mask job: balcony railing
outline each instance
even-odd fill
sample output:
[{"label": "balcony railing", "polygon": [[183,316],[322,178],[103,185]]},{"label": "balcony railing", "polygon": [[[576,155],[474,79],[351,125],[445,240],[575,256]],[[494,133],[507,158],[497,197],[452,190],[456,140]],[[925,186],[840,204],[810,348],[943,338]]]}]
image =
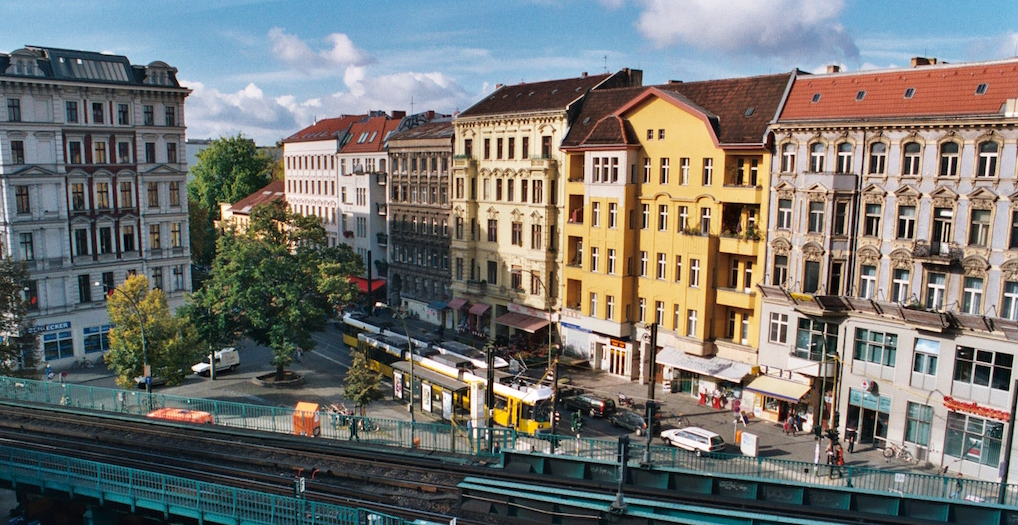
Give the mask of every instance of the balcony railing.
[{"label": "balcony railing", "polygon": [[913,249],[913,255],[916,259],[920,259],[930,263],[950,265],[955,264],[960,264],[964,256],[962,248],[954,243],[932,242],[925,240],[920,240],[915,242]]},{"label": "balcony railing", "polygon": [[376,203],[376,210],[379,216],[386,216],[387,214],[387,205],[383,203]]},{"label": "balcony railing", "polygon": [[376,179],[377,184],[381,186],[385,186],[387,183],[387,173],[377,172],[374,174]]},{"label": "balcony railing", "polygon": [[468,292],[479,293],[484,293],[487,288],[487,280],[474,280],[468,279],[466,282],[467,290]]},{"label": "balcony railing", "polygon": [[377,241],[380,246],[386,246],[388,243],[388,235],[384,233],[378,233],[377,236]]}]

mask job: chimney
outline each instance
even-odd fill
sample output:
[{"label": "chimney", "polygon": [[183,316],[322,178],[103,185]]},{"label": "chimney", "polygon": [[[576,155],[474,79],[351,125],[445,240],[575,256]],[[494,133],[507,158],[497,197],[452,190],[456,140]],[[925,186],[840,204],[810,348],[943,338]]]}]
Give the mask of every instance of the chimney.
[{"label": "chimney", "polygon": [[628,82],[627,87],[642,87],[643,75],[643,71],[639,69],[624,68],[623,70],[628,77]]},{"label": "chimney", "polygon": [[406,111],[402,111],[394,110],[390,113],[392,114],[392,119],[401,119],[405,117],[406,115]]},{"label": "chimney", "polygon": [[828,74],[839,73],[841,72],[841,69],[839,65],[828,65],[826,71]]},{"label": "chimney", "polygon": [[588,72],[585,71],[581,73],[581,77],[584,78],[586,78],[588,76]]},{"label": "chimney", "polygon": [[498,83],[495,85],[495,89],[496,91],[504,87],[504,84],[500,83]]},{"label": "chimney", "polygon": [[435,112],[432,110],[428,110],[426,113],[426,117],[429,121],[434,119],[435,117]]},{"label": "chimney", "polygon": [[938,63],[938,59],[934,57],[917,57],[919,56],[911,58],[911,67],[915,68],[916,67],[930,65],[934,65]]}]

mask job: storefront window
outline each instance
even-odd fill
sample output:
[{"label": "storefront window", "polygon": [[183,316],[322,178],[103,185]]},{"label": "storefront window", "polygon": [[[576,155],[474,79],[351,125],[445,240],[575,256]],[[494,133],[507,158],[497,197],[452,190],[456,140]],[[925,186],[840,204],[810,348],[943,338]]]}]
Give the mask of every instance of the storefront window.
[{"label": "storefront window", "polygon": [[981,418],[956,412],[948,412],[945,442],[945,455],[961,459],[995,467],[999,466],[1004,425],[1000,422]]},{"label": "storefront window", "polygon": [[63,332],[43,334],[44,352],[45,361],[74,357],[72,332],[68,331]]}]

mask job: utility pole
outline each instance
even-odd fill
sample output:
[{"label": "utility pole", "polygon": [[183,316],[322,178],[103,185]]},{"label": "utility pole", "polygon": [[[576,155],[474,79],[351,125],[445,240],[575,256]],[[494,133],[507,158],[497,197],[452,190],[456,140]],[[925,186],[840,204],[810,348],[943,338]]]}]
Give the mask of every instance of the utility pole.
[{"label": "utility pole", "polygon": [[1004,452],[1003,463],[1001,469],[1001,479],[999,491],[998,503],[1002,505],[1005,504],[1007,491],[1010,466],[1011,451],[1013,446],[1015,419],[1018,412],[1018,379],[1016,379],[1012,391],[1012,400],[1010,414],[1006,439],[1003,443]]}]

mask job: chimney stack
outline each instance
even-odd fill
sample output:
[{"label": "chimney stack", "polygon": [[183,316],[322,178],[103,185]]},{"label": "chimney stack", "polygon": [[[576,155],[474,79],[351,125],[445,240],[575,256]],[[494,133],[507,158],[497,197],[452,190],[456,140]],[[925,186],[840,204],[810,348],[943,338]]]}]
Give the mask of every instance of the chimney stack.
[{"label": "chimney stack", "polygon": [[916,67],[930,65],[935,65],[938,63],[938,59],[934,57],[917,57],[919,56],[911,58],[911,67],[915,68]]},{"label": "chimney stack", "polygon": [[500,83],[498,83],[495,85],[495,89],[496,91],[504,87],[504,84]]},{"label": "chimney stack", "polygon": [[841,71],[840,65],[828,65],[827,68],[827,73],[830,74],[836,73],[840,73]]},{"label": "chimney stack", "polygon": [[581,73],[581,77],[584,78],[586,78],[588,76],[588,72],[585,71]]}]

